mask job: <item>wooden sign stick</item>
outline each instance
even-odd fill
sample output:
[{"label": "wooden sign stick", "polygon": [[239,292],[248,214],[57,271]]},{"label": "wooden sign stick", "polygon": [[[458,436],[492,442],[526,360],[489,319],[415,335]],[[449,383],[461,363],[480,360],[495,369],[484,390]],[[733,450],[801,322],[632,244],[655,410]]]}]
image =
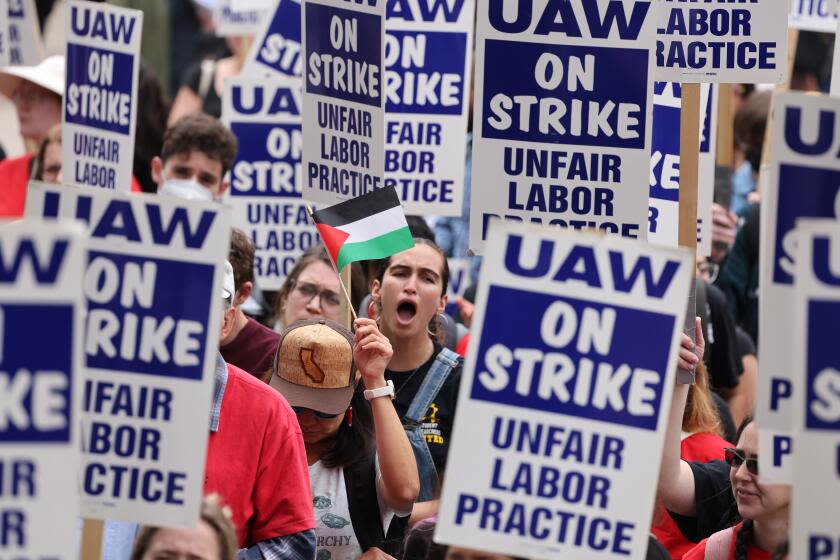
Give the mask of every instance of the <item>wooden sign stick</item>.
[{"label": "wooden sign stick", "polygon": [[82,560],[99,560],[102,556],[102,543],[104,531],[104,521],[93,519],[85,519],[83,523],[83,527],[79,558]]}]

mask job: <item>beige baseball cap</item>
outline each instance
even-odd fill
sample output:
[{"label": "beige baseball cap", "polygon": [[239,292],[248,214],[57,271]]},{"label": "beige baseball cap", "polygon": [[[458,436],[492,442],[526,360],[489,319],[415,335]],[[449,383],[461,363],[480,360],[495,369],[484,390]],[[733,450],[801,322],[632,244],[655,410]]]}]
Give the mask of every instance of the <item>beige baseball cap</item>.
[{"label": "beige baseball cap", "polygon": [[307,408],[329,414],[339,414],[349,407],[355,388],[355,366],[353,358],[354,338],[349,331],[334,321],[323,319],[296,321],[283,331],[275,356],[271,385],[285,397],[291,406]]}]

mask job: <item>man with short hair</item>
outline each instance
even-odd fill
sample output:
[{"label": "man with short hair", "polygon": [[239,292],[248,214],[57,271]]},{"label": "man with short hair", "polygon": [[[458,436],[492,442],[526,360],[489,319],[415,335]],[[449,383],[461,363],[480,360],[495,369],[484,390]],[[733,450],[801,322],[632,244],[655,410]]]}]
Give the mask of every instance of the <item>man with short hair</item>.
[{"label": "man with short hair", "polygon": [[278,333],[264,326],[257,321],[245,315],[241,307],[251,294],[253,289],[255,248],[245,233],[238,229],[234,228],[231,235],[231,241],[228,259],[232,266],[237,289],[234,301],[235,311],[232,328],[229,334],[220,341],[220,352],[227,363],[233,364],[266,383],[270,381],[272,373],[271,368],[280,337]]},{"label": "man with short hair", "polygon": [[[275,391],[236,366],[226,363],[219,353],[217,360],[204,486],[205,494],[218,493],[231,509],[240,545],[248,549],[239,553],[240,559],[265,558],[312,559],[315,553],[314,518],[306,452],[297,418],[288,403]],[[232,333],[238,310],[234,305],[236,293],[232,266],[227,262],[222,294],[225,306],[220,341]]]},{"label": "man with short hair", "polygon": [[152,178],[158,185],[158,192],[187,199],[210,200],[219,200],[230,184],[224,178],[226,173],[231,167],[237,152],[237,141],[233,133],[218,120],[208,115],[199,113],[188,115],[180,119],[165,132],[160,157],[153,158],[151,165]]}]

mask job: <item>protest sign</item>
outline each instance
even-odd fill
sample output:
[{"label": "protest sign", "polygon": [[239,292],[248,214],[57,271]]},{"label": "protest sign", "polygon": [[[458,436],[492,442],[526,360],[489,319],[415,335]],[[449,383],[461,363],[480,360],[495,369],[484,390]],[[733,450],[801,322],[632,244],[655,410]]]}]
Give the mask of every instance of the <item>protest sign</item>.
[{"label": "protest sign", "polygon": [[83,516],[90,518],[129,521],[148,524],[194,526],[199,514],[214,376],[221,321],[223,262],[228,252],[230,221],[228,210],[216,203],[191,201],[155,195],[113,193],[30,182],[26,213],[29,217],[74,218],[87,222],[89,237],[83,286],[88,308],[85,331],[85,375],[82,400],[82,440],[83,462],[79,483]]},{"label": "protest sign", "polygon": [[215,34],[220,37],[233,36],[247,36],[256,34],[259,30],[263,20],[267,15],[268,10],[264,9],[253,9],[255,8],[238,9],[232,6],[234,0],[215,0],[214,14]]},{"label": "protest sign", "polygon": [[656,82],[654,86],[652,129],[652,151],[650,161],[650,203],[648,226],[648,241],[655,244],[670,247],[678,247],[679,204],[680,121],[681,117],[681,84],[666,82]]},{"label": "protest sign", "polygon": [[759,429],[760,467],[763,479],[772,482],[791,483],[792,417],[793,402],[800,397],[801,384],[793,374],[794,366],[790,344],[793,309],[796,247],[795,226],[797,219],[804,217],[840,218],[840,138],[835,125],[840,114],[840,100],[828,97],[818,97],[792,93],[776,93],[774,109],[773,152],[774,162],[771,168],[771,179],[762,188],[759,280],[759,327],[758,356],[762,371],[758,379],[756,401],[756,418]]},{"label": "protest sign", "polygon": [[301,177],[300,161],[302,146],[300,109],[301,81],[296,79],[234,78],[226,81],[222,115],[223,120],[238,139],[238,151],[231,170],[229,196],[232,208],[233,225],[243,230],[251,238],[256,250],[254,269],[257,285],[264,290],[277,290],[302,252],[320,241],[315,226],[309,221],[305,203],[301,199],[300,189]]},{"label": "protest sign", "polygon": [[245,10],[266,10],[272,8],[277,0],[230,0],[231,9],[240,11]]},{"label": "protest sign", "polygon": [[36,8],[34,0],[6,0],[8,8],[8,32],[9,64],[13,65],[30,66],[38,65],[44,57],[42,41]]},{"label": "protest sign", "polygon": [[307,123],[303,130],[303,199],[331,205],[366,193],[383,186],[384,162],[384,34],[385,0],[368,0],[365,4],[338,0],[303,0],[303,47],[306,63],[303,100],[303,121]]},{"label": "protest sign", "polygon": [[474,0],[390,0],[387,5],[387,31],[385,41],[386,82],[385,186],[395,186],[407,213],[458,216],[462,213],[464,170],[467,144],[466,137],[470,106],[471,52],[475,8]]},{"label": "protest sign", "polygon": [[698,177],[697,232],[697,255],[704,257],[711,255],[712,219],[712,207],[714,198],[717,132],[717,121],[719,94],[719,84],[702,84],[701,89],[700,142]]},{"label": "protest sign", "polygon": [[467,257],[465,258],[451,258],[447,259],[449,270],[449,280],[447,288],[448,299],[445,312],[451,316],[455,317],[458,312],[457,298],[464,296],[466,289],[473,283],[471,277],[472,258]]},{"label": "protest sign", "polygon": [[34,221],[0,225],[0,393],[3,397],[0,403],[0,558],[29,558],[75,559],[78,521],[77,473],[79,462],[79,397],[81,388],[83,307],[82,288],[84,250],[82,230],[79,226],[50,224]]},{"label": "protest sign", "polygon": [[639,179],[648,176],[651,139],[653,53],[656,21],[651,1],[631,0],[622,2],[574,0],[570,2],[480,0],[477,11],[476,68],[470,247],[479,252],[492,217],[579,229],[590,228],[627,237],[646,238],[649,192]]},{"label": "protest sign", "polygon": [[9,39],[8,8],[7,0],[0,0],[0,67],[10,65]]},{"label": "protest sign", "polygon": [[789,16],[789,26],[796,29],[819,32],[835,33],[837,25],[837,0],[792,0],[791,9]]},{"label": "protest sign", "polygon": [[659,0],[659,13],[658,38],[656,52],[656,79],[687,83],[707,82],[718,83],[778,83],[784,81],[787,71],[787,29],[788,3],[780,0],[755,0],[748,2],[726,2],[703,3],[672,0]]},{"label": "protest sign", "polygon": [[660,458],[673,386],[684,311],[693,266],[689,252],[615,238],[527,225],[496,222],[491,228],[483,264],[468,358],[463,373],[457,416],[450,448],[435,541],[535,559],[574,558],[645,558],[659,470],[651,462]]},{"label": "protest sign", "polygon": [[137,92],[143,15],[141,11],[120,8],[101,3],[71,1],[69,7],[65,31],[67,37],[66,66],[62,136],[63,182],[70,185],[95,187],[128,192],[131,187],[134,152],[134,140],[137,117]]},{"label": "protest sign", "polygon": [[287,77],[300,77],[302,73],[303,55],[301,48],[301,11],[300,0],[279,0],[273,12],[268,12],[260,29],[257,33],[243,67],[242,76],[256,77],[261,75]]},{"label": "protest sign", "polygon": [[837,334],[840,330],[840,224],[835,220],[799,220],[797,224],[798,246],[796,253],[795,310],[794,376],[801,380],[802,392],[796,397],[795,446],[793,465],[795,491],[791,495],[792,505],[791,558],[834,559],[840,556],[840,528],[836,522],[840,513],[840,394],[837,389],[840,384],[840,355],[836,352]]}]

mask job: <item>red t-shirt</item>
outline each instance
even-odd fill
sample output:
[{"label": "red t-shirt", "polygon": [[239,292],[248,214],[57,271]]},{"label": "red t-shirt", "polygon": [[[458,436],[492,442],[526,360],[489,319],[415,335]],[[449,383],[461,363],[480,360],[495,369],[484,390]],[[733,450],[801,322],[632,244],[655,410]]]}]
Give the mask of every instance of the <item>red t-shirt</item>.
[{"label": "red t-shirt", "polygon": [[226,363],[233,364],[265,382],[269,382],[275,353],[280,339],[280,334],[264,326],[255,320],[249,317],[246,324],[234,340],[225,346],[220,347],[220,351]]},{"label": "red t-shirt", "polygon": [[[17,158],[7,159],[0,162],[0,218],[20,218],[24,214],[27,191],[34,154],[26,154]],[[132,176],[131,187],[131,192],[142,192],[142,188],[136,178]]]},{"label": "red t-shirt", "polygon": [[223,395],[218,431],[210,433],[207,455],[204,490],[206,494],[218,493],[231,509],[240,547],[249,547],[260,541],[305,531],[315,527],[306,453],[298,422],[290,406],[278,392],[235,366],[228,364],[228,379]]},{"label": "red t-shirt", "polygon": [[[707,462],[724,459],[724,447],[733,447],[730,443],[715,434],[705,433],[699,433],[686,437],[681,443],[681,459],[689,461]],[[698,545],[686,539],[672,518],[664,508],[660,507],[656,517],[657,523],[652,529],[653,534],[666,548],[674,560],[680,560],[686,552]]]},{"label": "red t-shirt", "polygon": [[0,162],[0,217],[13,218],[21,218],[24,212],[27,189],[33,157],[33,153]]},{"label": "red t-shirt", "polygon": [[[706,546],[709,539],[704,539],[687,553],[683,556],[683,560],[705,560]],[[770,560],[772,557],[772,553],[763,550],[750,543],[747,548],[747,560]],[[742,525],[739,524],[733,528],[733,533],[730,544],[727,560],[734,560],[734,554],[737,535]]]}]

